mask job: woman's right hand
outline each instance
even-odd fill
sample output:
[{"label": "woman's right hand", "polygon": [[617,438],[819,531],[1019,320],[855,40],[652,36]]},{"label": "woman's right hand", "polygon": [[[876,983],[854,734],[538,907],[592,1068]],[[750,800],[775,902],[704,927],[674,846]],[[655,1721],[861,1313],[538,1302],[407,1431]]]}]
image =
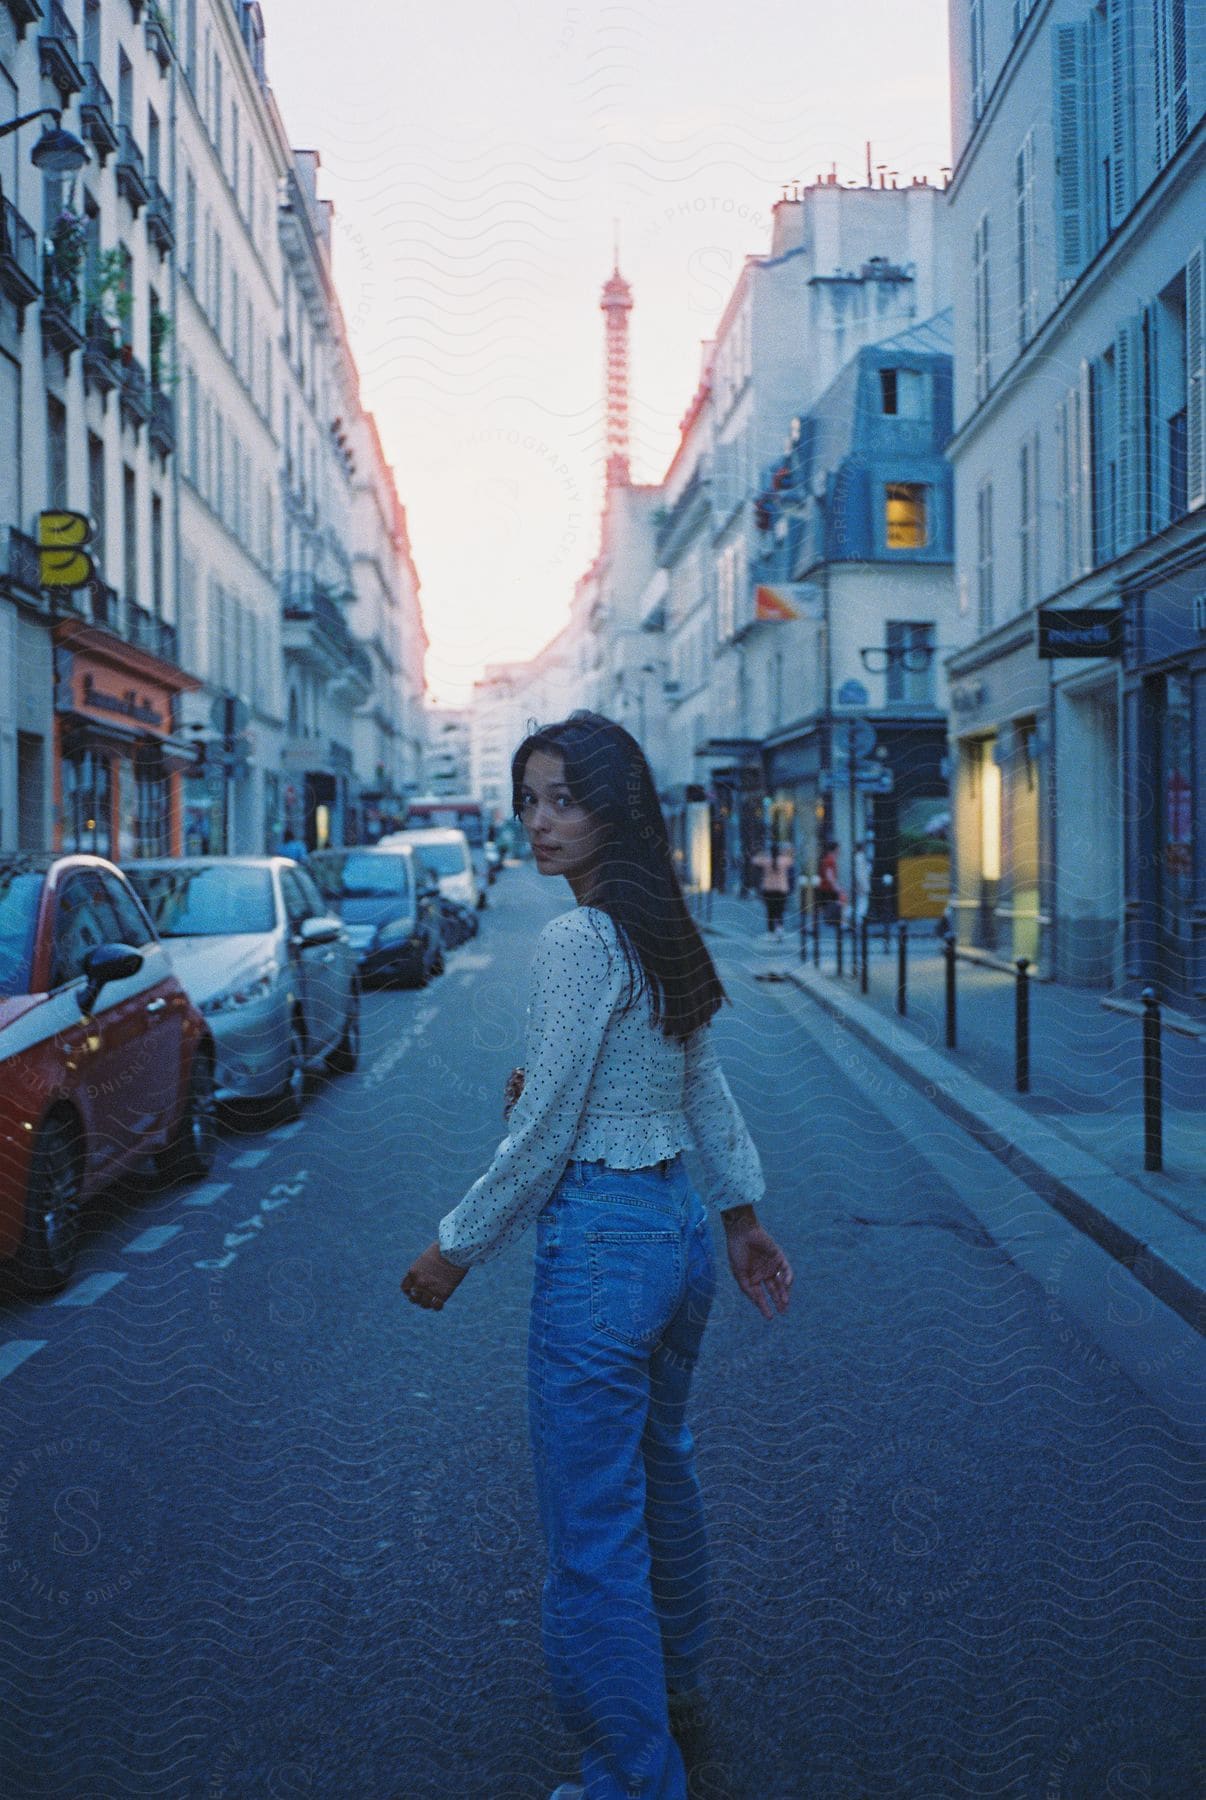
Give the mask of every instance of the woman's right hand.
[{"label": "woman's right hand", "polygon": [[769,1232],[758,1221],[746,1222],[738,1218],[725,1226],[730,1266],[741,1290],[768,1320],[774,1316],[767,1295],[771,1296],[780,1314],[787,1310],[794,1276],[788,1259]]}]

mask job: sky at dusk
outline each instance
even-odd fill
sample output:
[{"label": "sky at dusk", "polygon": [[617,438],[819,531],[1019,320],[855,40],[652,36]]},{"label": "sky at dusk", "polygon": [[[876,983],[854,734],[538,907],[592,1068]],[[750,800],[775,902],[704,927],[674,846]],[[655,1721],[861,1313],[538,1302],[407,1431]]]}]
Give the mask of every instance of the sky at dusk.
[{"label": "sky at dusk", "polygon": [[428,680],[435,699],[458,702],[485,662],[530,656],[565,622],[575,579],[596,552],[604,450],[602,283],[612,266],[613,221],[618,223],[621,267],[635,292],[631,326],[633,480],[661,478],[699,373],[701,343],[712,333],[744,256],[768,250],[772,207],[786,182],[810,181],[836,161],[839,179],[865,179],[865,139],[878,166],[937,179],[950,157],[946,0],[755,0],[749,5],[566,4],[566,0],[465,0],[455,9],[396,7],[385,0],[265,0],[269,76],[294,146],[320,150],[320,192],[336,203],[334,266],[367,405],[376,415],[407,511],[429,637]]}]

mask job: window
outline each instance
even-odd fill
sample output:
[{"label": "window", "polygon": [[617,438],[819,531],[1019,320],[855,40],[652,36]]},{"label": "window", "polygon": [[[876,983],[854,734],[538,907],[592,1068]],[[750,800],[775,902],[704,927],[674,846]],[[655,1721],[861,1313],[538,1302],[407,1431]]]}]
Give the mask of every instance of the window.
[{"label": "window", "polygon": [[983,111],[986,98],[986,64],[984,34],[984,0],[970,0],[970,49],[973,122],[978,121]]},{"label": "window", "polygon": [[1034,433],[1021,443],[1019,460],[1020,530],[1020,562],[1019,611],[1025,611],[1038,602],[1039,594],[1039,546],[1038,541],[1039,497],[1038,433]]},{"label": "window", "polygon": [[1024,348],[1036,331],[1038,321],[1034,133],[1032,129],[1024,139],[1015,159],[1015,203],[1017,271],[1017,340],[1019,352]]},{"label": "window", "polygon": [[925,416],[925,401],[924,378],[920,371],[882,367],[879,372],[882,415],[919,420]]},{"label": "window", "polygon": [[1186,394],[1186,504],[1189,510],[1201,506],[1206,498],[1206,251],[1198,247],[1189,257],[1185,271],[1185,372]]},{"label": "window", "polygon": [[183,273],[191,288],[196,288],[197,188],[193,171],[186,167],[184,175],[184,222]]},{"label": "window", "polygon": [[886,624],[886,698],[887,702],[917,706],[933,704],[934,625],[928,622],[916,623],[888,620]]},{"label": "window", "polygon": [[135,471],[128,465],[123,465],[123,524],[124,546],[124,580],[126,597],[129,602],[137,603],[139,595],[138,568],[138,544],[137,485]]},{"label": "window", "polygon": [[49,984],[51,991],[84,976],[84,960],[88,951],[112,939],[113,921],[107,917],[99,889],[88,874],[81,873],[73,876],[67,881],[57,897],[52,938],[53,949]]},{"label": "window", "polygon": [[88,436],[89,510],[94,526],[91,550],[97,570],[103,575],[107,564],[106,541],[106,511],[105,452],[103,440],[89,430]]},{"label": "window", "polygon": [[199,421],[198,382],[196,369],[190,364],[185,371],[185,408],[186,416],[184,436],[184,446],[187,476],[196,489],[199,482]]},{"label": "window", "polygon": [[982,633],[991,630],[994,622],[993,585],[993,497],[991,481],[983,480],[977,488],[977,580],[978,628]]},{"label": "window", "polygon": [[220,167],[224,166],[223,143],[223,125],[224,119],[222,89],[222,65],[218,54],[215,50],[212,59],[210,102],[210,133]]},{"label": "window", "polygon": [[152,607],[157,616],[163,617],[164,589],[164,553],[163,504],[159,494],[152,494],[151,517]]},{"label": "window", "polygon": [[885,544],[888,549],[922,548],[928,541],[927,522],[927,489],[921,484],[890,483],[885,486]]},{"label": "window", "polygon": [[1184,142],[1188,132],[1188,108],[1186,34],[1187,0],[1154,0],[1155,56],[1156,162],[1161,169]]},{"label": "window", "polygon": [[973,294],[972,298],[974,341],[974,390],[976,402],[982,401],[987,395],[991,386],[989,250],[989,217],[986,211],[980,218],[975,228],[973,240]]},{"label": "window", "polygon": [[197,27],[196,0],[183,0],[184,22],[184,66],[189,85],[196,91],[197,58]]},{"label": "window", "polygon": [[133,114],[134,101],[133,96],[133,70],[132,65],[124,52],[119,50],[118,73],[118,123],[132,129],[134,121]]},{"label": "window", "polygon": [[54,396],[48,393],[46,402],[47,488],[47,501],[50,508],[66,509],[68,503],[67,482],[67,418],[65,405]]},{"label": "window", "polygon": [[240,200],[240,174],[242,158],[242,150],[240,134],[240,116],[237,101],[232,98],[230,109],[231,136],[230,149],[230,178],[237,204]]},{"label": "window", "polygon": [[211,256],[211,284],[210,305],[211,323],[220,343],[223,336],[222,326],[223,308],[223,254],[220,234],[215,227],[213,234]]}]

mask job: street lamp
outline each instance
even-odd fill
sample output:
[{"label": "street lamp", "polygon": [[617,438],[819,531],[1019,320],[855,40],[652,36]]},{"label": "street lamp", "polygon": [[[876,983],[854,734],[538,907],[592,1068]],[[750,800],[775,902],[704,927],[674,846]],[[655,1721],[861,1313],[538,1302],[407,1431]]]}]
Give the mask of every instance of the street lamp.
[{"label": "street lamp", "polygon": [[54,125],[46,128],[42,136],[30,152],[30,159],[35,168],[49,174],[74,174],[83,168],[90,158],[87,146],[78,138],[61,126],[61,111],[54,108],[40,108],[25,114],[0,126],[0,138],[7,136],[33,120],[46,116],[54,119]]}]

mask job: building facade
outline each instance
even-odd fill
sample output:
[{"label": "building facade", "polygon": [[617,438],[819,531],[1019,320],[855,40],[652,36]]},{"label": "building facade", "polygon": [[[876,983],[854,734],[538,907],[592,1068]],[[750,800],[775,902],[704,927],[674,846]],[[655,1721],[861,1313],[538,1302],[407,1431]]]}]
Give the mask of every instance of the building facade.
[{"label": "building facade", "polygon": [[[955,474],[958,595],[977,628],[973,644],[950,661],[959,937],[1008,958],[1023,954],[1063,980],[1102,985],[1154,984],[1166,998],[1193,1008],[1206,996],[1206,867],[1202,828],[1203,734],[1206,729],[1206,416],[1203,359],[1206,42],[1185,0],[1060,0],[1008,10],[957,0],[950,13],[956,163],[949,196],[955,257],[973,276],[955,295]],[[1039,623],[1055,610],[1121,614],[1121,633],[1102,657],[1064,633],[1058,659],[1039,657]]]}]

